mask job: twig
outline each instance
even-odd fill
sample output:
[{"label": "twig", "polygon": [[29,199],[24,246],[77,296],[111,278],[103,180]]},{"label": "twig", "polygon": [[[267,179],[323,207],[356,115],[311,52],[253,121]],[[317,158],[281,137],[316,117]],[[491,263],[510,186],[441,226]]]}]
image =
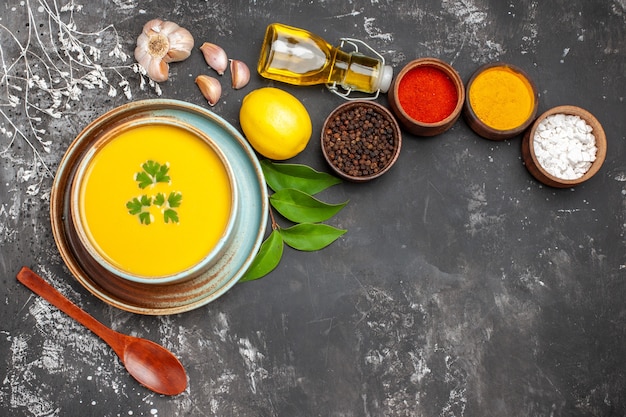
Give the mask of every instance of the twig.
[{"label": "twig", "polygon": [[[21,5],[25,10],[28,30],[24,40],[20,40],[5,24],[0,24],[0,115],[0,157],[12,157],[11,153],[17,139],[25,141],[32,151],[34,157],[32,171],[45,175],[53,175],[43,158],[43,153],[50,153],[52,142],[42,124],[44,119],[64,117],[70,110],[70,102],[79,102],[85,90],[105,90],[108,96],[115,97],[120,89],[128,100],[132,99],[130,78],[138,79],[138,88],[143,91],[148,84],[160,96],[160,86],[148,78],[144,69],[135,63],[127,64],[128,56],[123,50],[120,37],[114,25],[109,24],[96,31],[80,31],[73,13],[83,8],[72,0],[60,8],[57,0],[27,0]],[[37,36],[36,29],[39,19],[33,11],[42,12],[47,21],[48,37]],[[109,51],[102,59],[103,49]],[[38,170],[37,166],[43,166],[44,170]],[[38,192],[39,186],[32,189]]]}]

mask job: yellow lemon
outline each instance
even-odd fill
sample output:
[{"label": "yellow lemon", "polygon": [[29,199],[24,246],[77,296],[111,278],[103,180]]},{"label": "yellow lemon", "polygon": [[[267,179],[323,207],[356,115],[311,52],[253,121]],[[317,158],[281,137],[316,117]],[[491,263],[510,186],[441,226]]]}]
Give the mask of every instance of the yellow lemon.
[{"label": "yellow lemon", "polygon": [[258,153],[270,159],[279,160],[289,159],[304,150],[312,135],[312,124],[309,114],[304,106],[297,98],[283,90],[271,87],[264,87],[251,92],[244,97],[239,115],[241,127],[248,141]]}]

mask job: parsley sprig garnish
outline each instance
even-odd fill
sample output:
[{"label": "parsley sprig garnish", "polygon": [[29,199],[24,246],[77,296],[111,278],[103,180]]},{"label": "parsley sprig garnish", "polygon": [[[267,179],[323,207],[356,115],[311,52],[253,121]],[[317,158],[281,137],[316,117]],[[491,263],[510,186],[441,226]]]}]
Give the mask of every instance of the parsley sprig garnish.
[{"label": "parsley sprig garnish", "polygon": [[169,165],[167,163],[162,165],[157,162],[151,160],[147,160],[142,166],[143,170],[135,175],[135,179],[138,183],[138,186],[142,189],[154,184],[159,183],[169,183],[171,179],[168,174],[169,169]]},{"label": "parsley sprig garnish", "polygon": [[180,222],[179,221],[178,213],[174,209],[179,207],[181,203],[182,199],[182,194],[179,192],[170,192],[169,196],[166,198],[164,193],[158,193],[154,199],[154,203],[156,206],[163,207],[164,221],[167,223],[171,221],[176,223]]},{"label": "parsley sprig garnish", "polygon": [[[179,218],[178,213],[175,209],[181,206],[182,200],[182,193],[173,191],[168,194],[160,192],[153,196],[145,194],[135,197],[126,203],[126,207],[130,215],[137,215],[141,224],[150,225],[154,220],[152,215],[149,210],[152,205],[159,207],[163,214],[163,219],[165,223],[179,223]],[[139,188],[144,189],[152,185],[159,183],[171,184],[171,179],[168,174],[169,170],[169,163],[161,164],[152,160],[148,160],[141,166],[143,170],[135,174],[134,178]]]},{"label": "parsley sprig garnish", "polygon": [[149,225],[152,220],[150,212],[146,210],[151,206],[152,202],[152,198],[146,195],[142,195],[142,196],[134,198],[126,203],[126,207],[128,208],[128,212],[132,215],[138,215],[141,224]]}]

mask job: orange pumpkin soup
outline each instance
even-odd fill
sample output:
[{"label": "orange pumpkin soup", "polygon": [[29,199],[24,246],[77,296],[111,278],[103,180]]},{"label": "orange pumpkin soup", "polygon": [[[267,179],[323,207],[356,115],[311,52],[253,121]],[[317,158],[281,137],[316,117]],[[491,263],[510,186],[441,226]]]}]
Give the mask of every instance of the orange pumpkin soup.
[{"label": "orange pumpkin soup", "polygon": [[128,274],[145,278],[156,278],[177,274],[195,266],[209,254],[225,233],[231,214],[233,197],[228,172],[220,157],[206,141],[192,132],[179,127],[165,124],[148,124],[127,128],[116,133],[97,149],[85,167],[78,188],[78,218],[92,246],[110,265]]}]

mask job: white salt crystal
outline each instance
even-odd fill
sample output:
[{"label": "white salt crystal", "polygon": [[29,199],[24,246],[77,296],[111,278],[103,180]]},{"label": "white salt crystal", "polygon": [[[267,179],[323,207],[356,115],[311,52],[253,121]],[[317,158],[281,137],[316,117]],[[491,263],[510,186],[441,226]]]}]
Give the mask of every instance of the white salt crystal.
[{"label": "white salt crystal", "polygon": [[596,157],[597,149],[592,127],[587,124],[583,119],[575,115],[555,114],[547,117],[538,124],[534,137],[534,151],[540,165],[549,173],[555,177],[568,180],[580,178],[587,172]]}]

